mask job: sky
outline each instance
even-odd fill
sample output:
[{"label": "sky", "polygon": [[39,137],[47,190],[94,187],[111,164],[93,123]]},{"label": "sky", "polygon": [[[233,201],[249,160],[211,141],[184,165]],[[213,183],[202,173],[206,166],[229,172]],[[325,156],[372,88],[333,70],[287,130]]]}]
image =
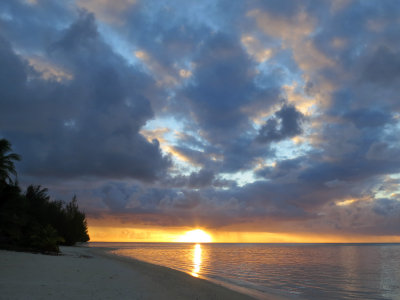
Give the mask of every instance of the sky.
[{"label": "sky", "polygon": [[353,241],[400,242],[400,40],[400,7],[397,0],[270,1],[102,0],[15,0],[0,2],[0,137],[8,139],[23,159],[17,165],[20,185],[37,184],[47,187],[54,199],[70,200],[76,194],[79,206],[86,214],[92,241],[174,241],[186,230],[202,228],[211,234],[214,241],[255,242],[348,242]]}]

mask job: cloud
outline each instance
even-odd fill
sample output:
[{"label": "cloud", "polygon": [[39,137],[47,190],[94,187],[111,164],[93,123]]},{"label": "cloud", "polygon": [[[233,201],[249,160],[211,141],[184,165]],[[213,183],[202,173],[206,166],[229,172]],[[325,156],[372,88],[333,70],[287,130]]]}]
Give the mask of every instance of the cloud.
[{"label": "cloud", "polygon": [[121,0],[115,1],[103,0],[98,1],[90,0],[77,0],[77,5],[91,12],[95,13],[98,18],[103,21],[112,23],[118,25],[123,25],[123,16],[126,11],[133,8],[137,1],[135,0]]},{"label": "cloud", "polygon": [[232,134],[236,135],[248,122],[247,116],[240,111],[240,107],[253,100],[254,94],[256,91],[253,81],[255,75],[252,71],[252,63],[235,38],[221,34],[217,34],[209,37],[201,48],[197,57],[194,61],[196,67],[193,73],[193,84],[187,87],[184,93],[190,104],[190,109],[194,114],[196,123],[204,130],[207,139],[213,142],[224,137],[228,138]]},{"label": "cloud", "polygon": [[0,36],[0,64],[2,67],[0,71],[0,79],[3,87],[0,91],[0,97],[6,101],[11,102],[10,100],[15,97],[19,96],[20,91],[25,88],[25,83],[27,79],[27,73],[29,69],[28,64],[17,57],[14,53],[9,42]]},{"label": "cloud", "polygon": [[[24,58],[15,54],[6,42],[2,42],[1,60],[4,67],[14,73],[6,76],[12,80],[12,85],[4,80],[0,91],[4,97],[4,108],[2,112],[2,134],[11,140],[24,158],[23,171],[30,175],[67,177],[86,176],[95,176],[117,178],[129,177],[145,180],[153,180],[170,165],[169,160],[161,154],[158,141],[149,142],[139,133],[140,129],[153,114],[150,104],[143,92],[143,88],[153,83],[146,75],[131,67],[102,40],[98,32],[93,15],[82,12],[74,23],[59,33],[59,38],[45,47],[49,49],[49,58],[60,65],[65,65],[72,73],[72,79],[63,83],[36,77],[30,80],[36,73],[29,69]],[[32,125],[21,128],[22,123]],[[9,111],[14,110],[11,119]]]},{"label": "cloud", "polygon": [[35,3],[30,3],[27,1],[18,0],[16,1],[2,1],[0,4],[1,17],[0,18],[0,35],[12,42],[13,46],[22,52],[41,52],[44,46],[57,37],[59,29],[67,27],[76,15],[76,7],[64,3],[47,0],[41,0]]},{"label": "cloud", "polygon": [[191,174],[189,178],[189,186],[198,188],[200,187],[209,186],[212,182],[214,178],[214,176],[213,172],[206,170],[202,170],[197,173],[191,173]]},{"label": "cloud", "polygon": [[400,172],[399,148],[396,143],[399,133],[399,76],[398,5],[393,1],[337,1],[333,4],[323,1],[244,1],[233,4],[229,1],[168,2],[119,0],[61,2],[44,0],[40,1],[4,1],[0,3],[0,135],[9,139],[23,160],[19,165],[20,181],[49,185],[57,198],[77,194],[88,215],[97,220],[118,220],[124,224],[152,226],[202,226],[283,232],[304,232],[360,234],[398,234],[397,201],[399,196],[397,177]]},{"label": "cloud", "polygon": [[279,98],[279,88],[275,83],[266,88],[257,84],[258,76],[255,63],[249,55],[245,52],[238,36],[233,36],[221,33],[215,33],[208,36],[198,50],[193,60],[194,67],[190,81],[176,96],[176,100],[181,104],[177,111],[192,117],[188,119],[186,124],[188,128],[193,130],[194,135],[200,134],[202,139],[201,152],[198,146],[189,144],[183,140],[175,149],[190,156],[191,160],[217,172],[222,171],[233,172],[238,170],[251,168],[258,157],[269,151],[253,142],[255,133],[252,122],[253,116],[257,114],[260,109],[267,109],[276,103]]},{"label": "cloud", "polygon": [[398,200],[399,199],[378,199],[374,204],[373,211],[378,214],[380,215],[387,216],[393,216],[397,215],[398,216],[400,212],[400,204]]},{"label": "cloud", "polygon": [[375,127],[382,126],[392,121],[392,117],[390,113],[385,111],[381,111],[368,109],[360,109],[356,110],[345,112],[344,118],[349,120],[354,123],[357,128],[362,128]]},{"label": "cloud", "polygon": [[389,85],[395,82],[398,82],[400,75],[400,53],[394,51],[387,47],[381,46],[375,51],[374,51],[369,59],[365,64],[363,69],[361,73],[362,74],[362,78],[370,82],[375,83],[386,85]]},{"label": "cloud", "polygon": [[273,166],[271,166],[257,170],[256,175],[264,177],[274,179],[283,178],[281,177],[289,176],[295,173],[297,173],[296,171],[300,170],[302,163],[307,159],[304,157],[300,157],[293,159],[289,159],[280,161]]},{"label": "cloud", "polygon": [[376,142],[371,144],[366,154],[366,159],[371,160],[377,160],[382,162],[382,163],[386,161],[389,162],[389,161],[395,163],[399,161],[400,159],[400,148],[394,145],[391,145],[385,142]]},{"label": "cloud", "polygon": [[266,123],[260,128],[259,133],[257,137],[257,141],[264,143],[276,142],[284,139],[293,137],[298,135],[302,133],[302,128],[301,126],[304,119],[304,115],[300,112],[293,106],[284,104],[280,110],[275,113],[273,117],[266,121]]}]

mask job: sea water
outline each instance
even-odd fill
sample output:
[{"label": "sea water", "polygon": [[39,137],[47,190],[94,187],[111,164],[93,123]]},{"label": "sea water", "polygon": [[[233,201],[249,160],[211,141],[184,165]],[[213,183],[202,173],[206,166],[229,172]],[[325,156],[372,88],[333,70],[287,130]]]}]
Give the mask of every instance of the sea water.
[{"label": "sea water", "polygon": [[259,294],[275,291],[283,291],[295,297],[306,299],[400,299],[400,244],[224,244],[156,243],[91,243],[91,246],[110,247],[113,253],[122,256],[129,257],[183,271],[193,276],[222,282],[249,290],[255,291]]}]

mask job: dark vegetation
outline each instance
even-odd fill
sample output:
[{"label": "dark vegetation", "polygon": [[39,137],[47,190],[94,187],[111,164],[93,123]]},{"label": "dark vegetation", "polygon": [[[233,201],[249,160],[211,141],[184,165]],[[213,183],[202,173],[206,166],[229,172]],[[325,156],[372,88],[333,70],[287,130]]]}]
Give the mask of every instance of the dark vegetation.
[{"label": "dark vegetation", "polygon": [[11,145],[6,139],[0,139],[0,248],[47,253],[59,253],[59,245],[73,245],[78,242],[87,242],[89,239],[85,214],[79,210],[75,195],[70,203],[65,203],[62,201],[52,201],[49,196],[47,189],[40,186],[34,186],[30,185],[25,192],[22,192],[16,179],[16,174],[14,162],[20,160],[20,156],[11,152]]}]

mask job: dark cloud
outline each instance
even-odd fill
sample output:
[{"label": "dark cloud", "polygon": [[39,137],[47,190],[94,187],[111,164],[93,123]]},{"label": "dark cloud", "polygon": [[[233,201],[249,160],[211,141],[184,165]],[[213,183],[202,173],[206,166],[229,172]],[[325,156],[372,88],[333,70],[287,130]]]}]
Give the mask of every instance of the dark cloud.
[{"label": "dark cloud", "polygon": [[13,45],[19,49],[28,52],[41,52],[44,45],[51,43],[57,37],[59,29],[69,26],[72,18],[76,17],[78,9],[71,5],[66,5],[60,2],[48,0],[40,0],[40,3],[35,4],[28,1],[18,1],[2,1],[0,4],[1,17],[0,18],[0,34],[6,38],[12,40]]},{"label": "dark cloud", "polygon": [[76,22],[72,24],[65,30],[63,35],[61,39],[51,45],[51,49],[55,49],[60,48],[67,52],[71,51],[76,52],[79,48],[82,51],[91,51],[95,50],[100,46],[98,42],[99,35],[95,21],[94,15],[83,11],[80,14],[80,19]]},{"label": "dark cloud", "polygon": [[13,51],[9,42],[2,37],[0,37],[0,64],[2,67],[0,70],[0,81],[3,87],[0,91],[0,98],[9,103],[12,103],[15,98],[20,96],[20,92],[24,89],[27,79],[27,75],[29,68],[27,64],[16,56]]},{"label": "dark cloud", "polygon": [[267,156],[274,157],[274,151],[258,143],[254,142],[254,136],[245,135],[234,139],[225,145],[224,154],[224,160],[222,164],[222,170],[229,172],[234,172],[240,170],[244,170],[253,168],[259,158]]},{"label": "dark cloud", "polygon": [[[63,66],[67,66],[72,78],[63,83],[39,78],[28,80],[27,62],[12,51],[7,43],[2,43],[2,70],[13,70],[12,85],[6,85],[8,81],[3,81],[1,90],[4,95],[2,115],[2,134],[11,140],[24,158],[23,171],[31,175],[46,176],[55,175],[61,177],[96,176],[117,178],[128,177],[146,180],[152,180],[169,166],[168,158],[163,157],[157,141],[149,142],[138,132],[148,119],[154,117],[148,100],[142,92],[144,87],[152,82],[147,76],[131,67],[105,44],[99,36],[93,15],[82,12],[77,20],[67,29],[60,33],[60,39],[49,45],[51,59]],[[18,129],[22,124],[31,126]]]},{"label": "dark cloud", "polygon": [[267,178],[271,178],[275,179],[296,173],[295,171],[299,170],[303,162],[307,158],[303,157],[299,157],[299,158],[283,160],[284,161],[280,161],[273,167],[269,167],[258,170],[256,173],[259,176]]},{"label": "dark cloud", "polygon": [[400,148],[397,146],[392,146],[389,144],[385,142],[376,142],[372,144],[371,144],[366,154],[366,159],[374,161],[380,161],[383,165],[384,163],[385,162],[394,163],[393,167],[396,168],[397,163],[400,159]]},{"label": "dark cloud", "polygon": [[[271,150],[254,143],[255,130],[252,126],[251,117],[259,110],[266,109],[277,102],[279,98],[279,87],[275,82],[273,76],[263,78],[263,80],[270,80],[272,84],[267,87],[262,87],[257,83],[260,79],[255,67],[255,63],[240,43],[237,36],[223,33],[213,33],[206,37],[204,41],[199,46],[194,56],[193,61],[195,68],[189,83],[176,96],[176,100],[179,105],[179,111],[194,118],[187,121],[187,126],[195,132],[200,132],[202,139],[201,151],[197,150],[200,146],[196,143],[190,143],[185,139],[175,148],[195,162],[208,169],[212,169],[217,172],[233,172],[251,168],[259,157],[267,154]],[[220,157],[216,160],[211,160],[210,157]]]},{"label": "dark cloud", "polygon": [[202,46],[194,62],[196,65],[196,69],[193,75],[193,84],[186,88],[185,95],[190,102],[191,110],[195,115],[197,124],[205,131],[207,139],[214,143],[221,142],[221,139],[230,138],[248,126],[248,117],[240,111],[240,107],[242,107],[254,99],[256,90],[253,80],[255,75],[253,69],[252,62],[234,37],[229,36],[222,34],[216,34],[209,37]]},{"label": "dark cloud", "polygon": [[230,140],[226,140],[223,144],[202,144],[203,149],[202,151],[191,148],[193,145],[184,143],[183,145],[174,147],[175,151],[186,157],[195,164],[215,172],[235,172],[239,170],[245,170],[253,167],[257,160],[259,158],[266,155],[274,156],[274,151],[271,149],[261,144],[254,141],[254,136],[245,134],[242,136],[234,137]]},{"label": "dark cloud", "polygon": [[113,182],[115,183],[110,183],[102,187],[98,193],[101,197],[104,203],[110,210],[115,211],[123,211],[126,207],[130,199],[133,195],[136,190],[135,187],[126,188],[128,186],[117,182]]},{"label": "dark cloud", "polygon": [[398,200],[396,199],[379,199],[374,202],[374,204],[373,211],[379,215],[388,216],[392,215],[393,216],[399,216],[400,212],[400,204]]},{"label": "dark cloud", "polygon": [[215,175],[214,171],[206,169],[202,169],[199,171],[190,173],[190,175],[184,176],[182,175],[168,176],[164,178],[160,181],[161,185],[162,185],[168,188],[193,189],[212,188],[210,187],[221,188],[228,188],[236,186],[236,181],[218,178]]},{"label": "dark cloud", "polygon": [[371,127],[375,127],[382,126],[392,121],[392,116],[390,112],[376,110],[366,109],[361,109],[357,110],[350,111],[345,113],[344,118],[349,120],[354,123],[355,126],[359,128]]},{"label": "dark cloud", "polygon": [[257,141],[264,143],[276,142],[284,139],[296,136],[302,133],[302,128],[301,126],[304,119],[304,115],[300,112],[293,106],[284,104],[281,109],[274,114],[261,128],[257,137]]},{"label": "dark cloud", "polygon": [[365,64],[361,74],[364,79],[369,81],[369,82],[387,85],[397,82],[400,76],[400,53],[383,46],[381,46],[376,50]]},{"label": "dark cloud", "polygon": [[327,162],[315,164],[300,173],[299,177],[302,181],[313,182],[316,184],[339,179],[340,180],[346,180],[354,181],[365,180],[372,176],[381,175],[388,173],[395,173],[399,170],[400,164],[398,158],[389,157],[385,157],[385,159],[379,160],[368,160],[363,157],[355,158],[357,157],[351,157],[353,158],[345,159],[332,163]]},{"label": "dark cloud", "polygon": [[212,182],[214,178],[214,173],[211,171],[206,170],[202,170],[196,173],[191,173],[191,175],[189,177],[189,186],[191,187],[200,188],[205,186],[209,186]]}]

